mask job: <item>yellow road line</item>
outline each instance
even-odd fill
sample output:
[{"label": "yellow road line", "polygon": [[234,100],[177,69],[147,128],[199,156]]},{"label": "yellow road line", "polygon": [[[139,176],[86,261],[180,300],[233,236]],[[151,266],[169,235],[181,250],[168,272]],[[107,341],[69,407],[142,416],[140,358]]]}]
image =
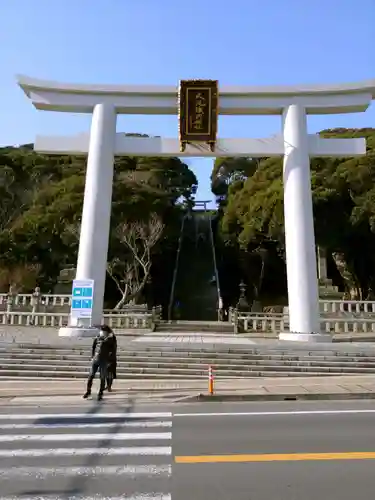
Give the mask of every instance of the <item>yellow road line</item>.
[{"label": "yellow road line", "polygon": [[280,454],[249,454],[215,455],[181,456],[175,456],[175,463],[185,464],[204,463],[229,463],[262,462],[287,461],[316,461],[339,460],[366,460],[375,459],[375,452],[345,452],[335,453],[302,453]]}]

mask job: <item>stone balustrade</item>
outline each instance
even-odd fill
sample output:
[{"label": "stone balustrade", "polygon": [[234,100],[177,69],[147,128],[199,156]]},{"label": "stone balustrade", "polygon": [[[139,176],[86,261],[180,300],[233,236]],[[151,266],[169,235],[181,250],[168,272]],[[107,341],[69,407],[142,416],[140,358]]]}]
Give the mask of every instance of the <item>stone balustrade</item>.
[{"label": "stone balustrade", "polygon": [[[59,328],[68,325],[69,313],[37,313],[17,311],[11,312],[0,312],[0,325],[16,326],[45,327],[54,327]],[[114,312],[104,312],[103,322],[115,329],[121,329],[128,330],[139,329],[154,330],[157,319],[154,312],[146,313]]]},{"label": "stone balustrade", "polygon": [[[43,294],[37,290],[32,294],[0,294],[0,324],[20,326],[59,327],[66,326],[68,322],[71,300],[71,294]],[[375,333],[375,301],[331,300],[320,300],[321,320],[321,331],[329,333]],[[277,334],[281,331],[288,331],[289,325],[289,320],[286,307],[283,313],[261,313],[241,312],[232,307],[229,311],[228,321],[233,325],[235,332],[266,334]],[[134,305],[122,310],[104,310],[104,322],[117,329],[154,329],[156,324],[161,320],[161,306],[156,307],[149,311],[145,305]]]},{"label": "stone balustrade", "polygon": [[[242,333],[277,334],[281,332],[289,330],[289,319],[282,314],[242,313],[234,313],[233,322],[235,333]],[[355,334],[366,333],[375,333],[375,320],[370,317],[357,317],[354,315],[346,315],[342,316],[329,316],[321,318],[321,333],[333,333],[337,334],[342,333]]]},{"label": "stone balustrade", "polygon": [[[338,317],[352,315],[356,317],[371,317],[375,316],[375,301],[365,301],[343,300],[319,300],[320,306],[321,317],[340,316]],[[235,308],[229,308],[229,321],[233,323],[238,312]],[[265,314],[270,317],[274,314],[283,315],[279,313],[273,313],[267,312],[258,314]],[[284,316],[287,316],[288,312],[288,308],[286,306],[284,309]],[[240,313],[246,315],[254,315],[251,311]]]},{"label": "stone balustrade", "polygon": [[[15,294],[12,298],[12,308],[24,311],[32,310],[36,303],[46,307],[66,307],[70,308],[71,302],[71,294],[45,294],[35,291],[34,293],[28,294]],[[329,300],[325,299],[320,301],[320,308],[322,313],[333,313],[344,312],[356,314],[375,314],[375,301],[334,300]],[[9,299],[9,293],[0,293],[0,310],[5,310]],[[143,311],[145,307],[144,305],[130,305],[132,311]],[[234,309],[232,307],[229,314],[233,314]]]},{"label": "stone balustrade", "polygon": [[[67,320],[70,310],[72,298],[70,294],[42,294],[37,286],[32,294],[19,294],[10,292],[0,294],[0,315],[5,312],[8,317],[2,320],[7,324],[13,324],[32,325],[39,321],[39,326],[43,325],[64,326],[67,324]],[[138,305],[127,305],[122,309],[118,310],[110,309],[104,310],[105,316],[111,315],[111,318],[118,315],[126,317],[126,315],[133,316],[134,318],[151,314],[154,323],[160,321],[162,316],[162,310],[161,306],[155,306],[150,312],[145,303]],[[125,323],[130,321],[126,319]],[[18,316],[13,313],[18,313]]]},{"label": "stone balustrade", "polygon": [[[258,313],[254,314],[253,313],[234,313],[233,323],[233,329],[235,333],[245,333],[256,334],[260,336],[269,334],[275,335],[282,331],[288,331],[288,321],[283,314],[267,314]],[[0,312],[0,325],[17,326],[42,327],[52,327],[59,328],[68,324],[69,314],[65,313],[43,313],[21,312]],[[112,312],[105,312],[103,322],[115,329],[132,330],[145,329],[143,330],[153,331],[158,321],[158,316],[155,311],[147,313],[132,313],[120,311]],[[357,317],[329,317],[321,319],[321,332],[340,334],[362,334],[375,333],[375,322],[373,318]]]},{"label": "stone balustrade", "polygon": [[342,313],[357,314],[366,315],[368,314],[375,315],[375,301],[365,301],[343,300],[321,300],[320,303],[321,314],[329,313]]},{"label": "stone balustrade", "polygon": [[70,294],[59,295],[49,294],[43,294],[37,289],[31,294],[24,294],[4,293],[0,294],[0,311],[34,312],[55,313],[55,312],[66,313],[70,312],[71,298]]}]

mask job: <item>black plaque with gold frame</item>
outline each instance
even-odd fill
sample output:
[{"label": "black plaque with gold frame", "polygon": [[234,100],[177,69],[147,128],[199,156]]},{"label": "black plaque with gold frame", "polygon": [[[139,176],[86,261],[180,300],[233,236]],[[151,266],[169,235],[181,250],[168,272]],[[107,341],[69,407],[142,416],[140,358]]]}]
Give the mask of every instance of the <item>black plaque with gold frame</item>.
[{"label": "black plaque with gold frame", "polygon": [[179,86],[179,129],[180,151],[185,151],[187,143],[204,143],[209,144],[211,151],[215,150],[218,124],[218,80],[181,80]]}]

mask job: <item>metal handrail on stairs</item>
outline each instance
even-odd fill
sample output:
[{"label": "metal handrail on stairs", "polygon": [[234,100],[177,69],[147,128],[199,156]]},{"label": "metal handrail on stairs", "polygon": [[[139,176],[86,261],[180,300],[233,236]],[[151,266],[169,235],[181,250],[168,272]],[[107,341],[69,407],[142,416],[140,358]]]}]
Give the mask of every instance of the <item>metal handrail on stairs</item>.
[{"label": "metal handrail on stairs", "polygon": [[179,239],[178,243],[178,247],[176,257],[172,282],[170,297],[168,308],[168,321],[172,320],[173,305],[174,301],[175,289],[178,271],[179,263],[184,231],[185,221],[189,214],[185,214],[182,220]]},{"label": "metal handrail on stairs", "polygon": [[220,313],[222,307],[221,300],[222,302],[221,295],[218,268],[217,269],[216,251],[213,231],[212,226],[212,216],[213,215],[209,214],[209,228],[211,245],[213,258],[214,271],[215,275],[217,292],[218,298],[218,318],[219,322],[221,320]]}]

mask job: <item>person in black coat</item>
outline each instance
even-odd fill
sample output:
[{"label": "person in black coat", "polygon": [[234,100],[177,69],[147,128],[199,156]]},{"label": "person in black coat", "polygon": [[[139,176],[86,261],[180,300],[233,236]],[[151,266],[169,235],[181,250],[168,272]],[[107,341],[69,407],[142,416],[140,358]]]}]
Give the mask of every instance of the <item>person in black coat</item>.
[{"label": "person in black coat", "polygon": [[83,398],[86,399],[91,395],[92,384],[96,374],[99,370],[100,380],[100,386],[97,398],[101,400],[104,392],[108,371],[108,367],[112,355],[113,347],[113,340],[110,336],[113,332],[106,324],[99,327],[100,331],[98,336],[94,339],[92,347],[92,354],[91,367],[87,383],[87,388]]},{"label": "person in black coat", "polygon": [[117,378],[117,340],[115,335],[112,330],[108,337],[110,343],[110,347],[109,362],[107,372],[107,387],[108,393],[112,391],[113,380]]}]

